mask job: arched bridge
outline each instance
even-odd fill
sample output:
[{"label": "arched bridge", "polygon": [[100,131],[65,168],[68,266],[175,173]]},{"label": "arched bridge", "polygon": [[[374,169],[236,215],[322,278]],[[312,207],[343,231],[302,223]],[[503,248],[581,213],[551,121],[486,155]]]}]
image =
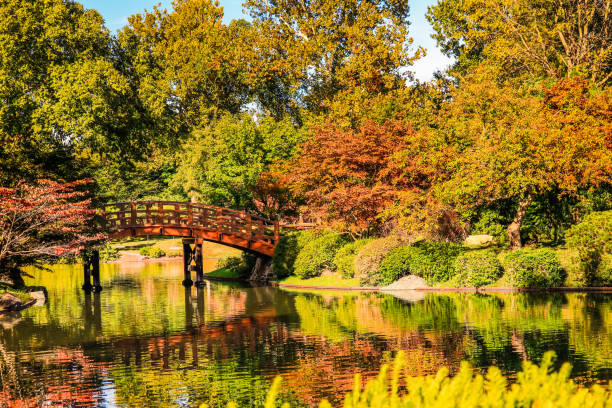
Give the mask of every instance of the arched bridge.
[{"label": "arched bridge", "polygon": [[245,212],[203,204],[166,201],[138,201],[107,204],[103,206],[103,215],[106,228],[110,233],[111,238],[152,235],[180,237],[214,242],[257,254],[271,257],[280,238],[280,226],[279,222],[256,216]]}]

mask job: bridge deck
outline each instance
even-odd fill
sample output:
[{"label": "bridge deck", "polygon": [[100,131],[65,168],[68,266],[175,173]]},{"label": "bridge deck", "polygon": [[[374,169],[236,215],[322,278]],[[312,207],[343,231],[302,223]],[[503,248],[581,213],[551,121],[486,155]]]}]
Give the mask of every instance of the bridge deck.
[{"label": "bridge deck", "polygon": [[103,215],[107,229],[110,229],[112,238],[131,236],[155,235],[181,237],[190,237],[223,244],[247,251],[265,255],[272,256],[276,245],[280,238],[280,227],[279,222],[256,216],[245,212],[203,204],[166,201],[142,201],[106,204],[103,208]]}]

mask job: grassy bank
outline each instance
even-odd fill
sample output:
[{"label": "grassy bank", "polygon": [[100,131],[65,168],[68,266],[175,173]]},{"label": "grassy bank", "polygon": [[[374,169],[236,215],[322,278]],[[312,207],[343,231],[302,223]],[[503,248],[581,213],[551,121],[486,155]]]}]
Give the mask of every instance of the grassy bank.
[{"label": "grassy bank", "polygon": [[[178,257],[182,256],[182,238],[150,237],[132,237],[125,240],[112,242],[110,246],[121,255],[141,255],[142,248],[155,248],[160,250],[167,257]],[[203,244],[203,256],[206,258],[221,258],[240,255],[241,251],[227,246],[205,241]]]},{"label": "grassy bank", "polygon": [[317,277],[304,279],[296,276],[290,276],[284,279],[276,281],[277,284],[306,286],[319,287],[336,287],[340,288],[359,287],[359,282],[356,278],[346,279],[336,273],[332,275],[320,276]]}]

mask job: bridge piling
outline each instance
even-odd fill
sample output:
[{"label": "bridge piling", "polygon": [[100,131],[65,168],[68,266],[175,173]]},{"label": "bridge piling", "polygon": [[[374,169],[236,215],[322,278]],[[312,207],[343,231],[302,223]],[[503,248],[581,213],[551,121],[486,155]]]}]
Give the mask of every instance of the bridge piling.
[{"label": "bridge piling", "polygon": [[195,241],[192,239],[182,239],[183,247],[183,255],[184,275],[184,279],[182,283],[184,287],[189,287],[193,285],[193,281],[191,279],[191,270],[190,266],[192,258],[192,253],[191,244]]},{"label": "bridge piling", "polygon": [[91,270],[90,268],[91,264],[89,260],[89,258],[85,253],[83,256],[84,280],[82,287],[82,289],[86,292],[90,292],[92,288],[91,279]]},{"label": "bridge piling", "polygon": [[100,256],[98,250],[94,250],[90,258],[91,262],[93,282],[93,288],[92,288],[94,292],[101,292],[102,288],[100,278]]},{"label": "bridge piling", "polygon": [[202,243],[196,243],[194,252],[195,262],[196,280],[196,284],[195,282],[196,287],[203,287],[207,284],[204,279],[203,268],[203,258]]}]

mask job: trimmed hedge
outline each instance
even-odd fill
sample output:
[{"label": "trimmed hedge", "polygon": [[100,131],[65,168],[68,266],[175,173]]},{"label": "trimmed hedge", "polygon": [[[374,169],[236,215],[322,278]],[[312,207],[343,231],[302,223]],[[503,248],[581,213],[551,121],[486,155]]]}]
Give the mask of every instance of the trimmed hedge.
[{"label": "trimmed hedge", "polygon": [[405,275],[415,275],[423,278],[430,284],[447,281],[455,275],[454,260],[462,251],[462,247],[457,244],[441,242],[421,242],[411,246],[403,246],[390,251],[386,257],[381,261],[378,274],[380,276],[379,283],[385,284],[389,284]]},{"label": "trimmed hedge", "polygon": [[478,251],[470,251],[460,255],[455,259],[454,266],[456,273],[456,281],[457,285],[472,287],[480,287],[488,285],[498,280],[503,274],[503,268],[494,250],[480,250]]},{"label": "trimmed hedge", "polygon": [[566,271],[562,268],[556,252],[549,249],[527,249],[526,248],[516,250],[506,255],[504,260],[505,274],[508,281],[512,286],[520,288],[541,287],[557,287],[563,285],[567,275]]},{"label": "trimmed hedge", "polygon": [[165,253],[161,248],[152,246],[147,246],[140,248],[139,252],[141,256],[145,256],[151,258],[159,258],[165,256]]},{"label": "trimmed hedge", "polygon": [[354,262],[356,257],[360,250],[367,244],[372,241],[371,237],[366,239],[362,239],[348,243],[338,250],[333,260],[333,264],[336,269],[344,278],[349,279],[355,277]]},{"label": "trimmed hedge", "polygon": [[393,237],[388,237],[374,240],[364,245],[357,255],[354,260],[354,266],[355,276],[359,281],[362,286],[369,285],[376,285],[383,281],[383,279],[379,272],[379,266],[382,260],[394,249],[402,246],[402,242],[399,238]]},{"label": "trimmed hedge", "polygon": [[339,249],[347,243],[347,239],[343,236],[331,231],[325,231],[318,234],[309,242],[304,245],[299,252],[295,260],[294,267],[294,274],[304,279],[315,277],[320,275],[323,270],[332,268],[334,258]]},{"label": "trimmed hedge", "polygon": [[304,247],[308,243],[314,239],[315,233],[311,230],[305,230],[307,231],[292,232],[282,237],[276,247],[272,261],[273,269],[277,279],[282,279],[294,274],[294,264],[299,253]]},{"label": "trimmed hedge", "polygon": [[380,284],[387,285],[406,275],[411,274],[422,276],[419,274],[421,271],[419,266],[426,262],[426,255],[422,249],[412,246],[403,246],[390,251],[389,253],[381,262],[379,268],[379,274],[381,278]]},{"label": "trimmed hedge", "polygon": [[598,270],[604,256],[612,253],[612,211],[605,211],[601,212],[594,212],[586,216],[582,222],[571,227],[566,234],[567,246],[577,250],[583,275],[581,280],[586,284],[590,284],[597,280]]}]

